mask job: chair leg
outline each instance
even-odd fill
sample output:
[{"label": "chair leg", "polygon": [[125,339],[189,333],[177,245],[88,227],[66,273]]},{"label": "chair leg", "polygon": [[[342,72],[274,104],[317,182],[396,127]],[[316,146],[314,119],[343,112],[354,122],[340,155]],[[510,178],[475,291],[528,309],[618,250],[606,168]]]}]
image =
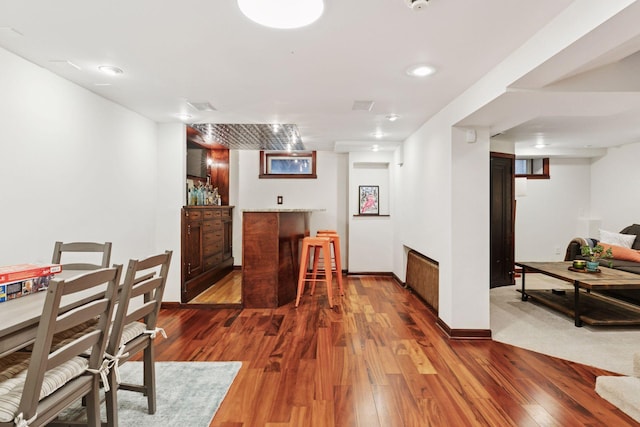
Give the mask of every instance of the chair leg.
[{"label": "chair leg", "polygon": [[332,291],[332,277],[331,266],[327,271],[326,265],[326,261],[330,259],[330,250],[329,243],[328,241],[324,243],[322,248],[325,265],[325,274],[327,290],[328,299],[330,308],[333,308]]},{"label": "chair leg", "polygon": [[110,369],[108,375],[108,382],[110,390],[105,393],[106,412],[107,418],[107,427],[118,427],[117,408],[118,407],[117,400],[117,393],[118,385],[115,377],[115,373],[114,369]]},{"label": "chair leg", "polygon": [[155,383],[154,348],[152,340],[144,351],[143,363],[144,367],[144,383],[147,395],[148,405],[148,413],[153,415],[156,411],[156,392]]},{"label": "chair leg", "polygon": [[317,275],[318,271],[319,260],[321,248],[322,247],[316,246],[314,248],[314,256],[313,263],[312,278],[310,295],[313,295],[315,291]]},{"label": "chair leg", "polygon": [[98,375],[94,375],[93,378],[91,390],[86,396],[87,397],[86,401],[87,425],[90,427],[101,427],[100,412],[99,384]]},{"label": "chair leg", "polygon": [[343,281],[342,275],[341,258],[340,245],[339,240],[332,240],[332,243],[334,251],[335,262],[337,279],[341,296],[344,296]]},{"label": "chair leg", "polygon": [[299,270],[298,287],[295,305],[295,307],[298,307],[301,297],[304,291],[304,287],[306,275],[306,271],[308,267],[308,246],[303,244],[301,255],[301,258]]}]

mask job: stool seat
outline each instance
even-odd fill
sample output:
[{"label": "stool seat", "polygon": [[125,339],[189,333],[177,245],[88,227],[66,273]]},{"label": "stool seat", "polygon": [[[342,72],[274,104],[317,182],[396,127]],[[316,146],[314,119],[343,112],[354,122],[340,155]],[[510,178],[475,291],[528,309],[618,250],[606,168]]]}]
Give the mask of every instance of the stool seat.
[{"label": "stool seat", "polygon": [[[301,259],[299,273],[298,286],[295,307],[298,307],[302,295],[304,291],[304,286],[306,282],[312,282],[311,293],[312,296],[315,289],[315,284],[318,280],[326,282],[329,306],[333,308],[332,293],[332,273],[325,274],[323,279],[316,278],[318,260],[321,254],[325,258],[331,256],[330,247],[331,239],[328,237],[316,236],[318,237],[305,237],[302,241]],[[311,275],[308,271],[309,263],[309,258],[311,254],[311,250],[313,250],[314,260],[314,267]]]}]

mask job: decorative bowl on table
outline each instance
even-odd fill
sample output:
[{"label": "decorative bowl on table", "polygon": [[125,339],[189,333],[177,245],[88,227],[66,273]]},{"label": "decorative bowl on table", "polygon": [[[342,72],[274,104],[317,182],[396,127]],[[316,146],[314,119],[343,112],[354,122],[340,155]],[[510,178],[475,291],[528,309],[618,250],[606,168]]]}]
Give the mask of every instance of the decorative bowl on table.
[{"label": "decorative bowl on table", "polygon": [[576,269],[580,270],[585,269],[586,265],[586,260],[574,260],[572,266],[575,270]]}]

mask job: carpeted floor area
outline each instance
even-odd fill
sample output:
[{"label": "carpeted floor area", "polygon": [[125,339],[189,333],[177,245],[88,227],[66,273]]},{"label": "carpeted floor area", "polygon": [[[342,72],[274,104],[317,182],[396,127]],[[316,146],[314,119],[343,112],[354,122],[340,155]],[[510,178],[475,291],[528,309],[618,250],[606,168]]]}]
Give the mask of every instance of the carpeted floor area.
[{"label": "carpeted floor area", "polygon": [[[519,280],[517,285],[492,289],[490,293],[491,303],[491,324],[492,336],[494,340],[534,351],[627,375],[632,375],[634,354],[640,352],[640,327],[596,327],[584,326],[580,328],[575,327],[572,319],[562,314],[530,301],[525,302],[521,301],[521,294],[516,290],[521,288]],[[538,274],[528,274],[527,279],[527,289],[546,289],[571,288],[564,282]]]},{"label": "carpeted floor area", "polygon": [[[148,414],[146,397],[139,393],[124,391],[118,391],[119,425],[126,427],[188,426],[193,427],[208,427],[241,366],[241,362],[156,362],[157,411],[152,416]],[[141,383],[142,375],[142,362],[127,362],[119,369],[123,382]],[[79,403],[68,409],[61,416],[61,420],[86,420],[85,412]],[[102,421],[106,420],[104,403],[101,407],[103,412]]]}]

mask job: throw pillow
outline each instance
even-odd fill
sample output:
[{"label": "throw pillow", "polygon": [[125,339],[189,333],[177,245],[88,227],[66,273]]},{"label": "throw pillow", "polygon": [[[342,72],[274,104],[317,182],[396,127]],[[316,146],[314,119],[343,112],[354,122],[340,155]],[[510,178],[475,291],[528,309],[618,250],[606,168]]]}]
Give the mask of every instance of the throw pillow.
[{"label": "throw pillow", "polygon": [[612,245],[621,246],[627,248],[631,248],[636,238],[635,235],[622,234],[608,231],[600,229],[600,243],[606,243]]},{"label": "throw pillow", "polygon": [[639,251],[625,247],[619,246],[600,243],[604,247],[605,251],[609,248],[613,249],[612,250],[613,258],[618,260],[622,260],[638,262],[640,263],[640,251]]},{"label": "throw pillow", "polygon": [[[640,234],[640,224],[633,224],[630,226],[626,227],[622,230],[619,233],[639,236]],[[640,238],[636,237],[636,239],[632,247],[632,249],[640,250]]]}]

